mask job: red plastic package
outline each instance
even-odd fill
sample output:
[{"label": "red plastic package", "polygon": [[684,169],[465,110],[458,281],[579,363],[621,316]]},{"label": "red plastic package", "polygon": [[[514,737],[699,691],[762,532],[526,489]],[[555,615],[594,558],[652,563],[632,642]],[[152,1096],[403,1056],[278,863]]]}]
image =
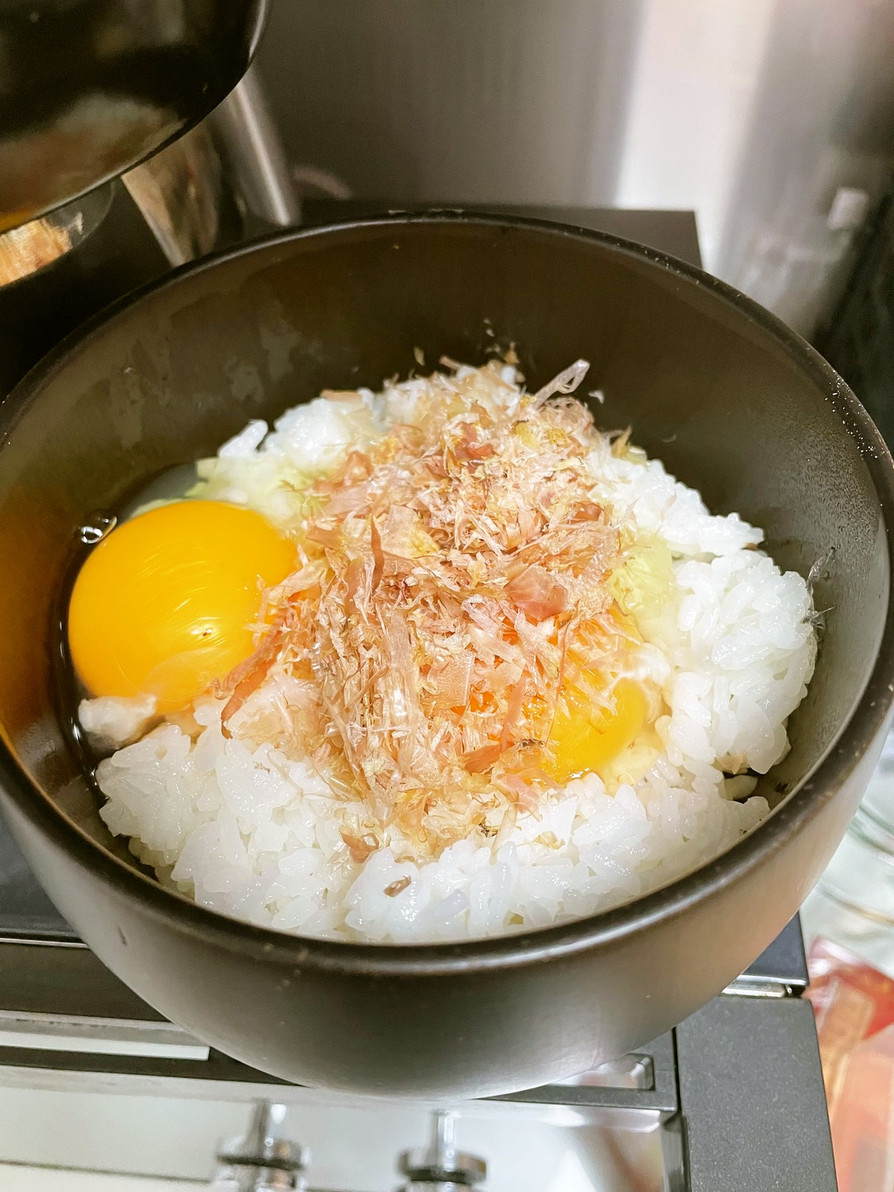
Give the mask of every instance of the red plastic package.
[{"label": "red plastic package", "polygon": [[842,946],[818,937],[811,947],[807,962],[812,981],[807,996],[814,1005],[840,1192],[889,1192],[894,1185],[894,981]]}]

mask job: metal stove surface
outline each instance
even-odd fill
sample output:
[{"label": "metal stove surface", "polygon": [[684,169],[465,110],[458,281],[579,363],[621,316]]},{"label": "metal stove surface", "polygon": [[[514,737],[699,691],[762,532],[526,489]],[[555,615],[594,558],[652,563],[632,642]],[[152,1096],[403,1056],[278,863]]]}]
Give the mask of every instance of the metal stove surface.
[{"label": "metal stove surface", "polygon": [[[568,1082],[458,1107],[463,1118],[473,1120],[502,1106],[520,1119],[590,1124],[602,1130],[656,1131],[661,1135],[665,1189],[716,1192],[782,1187],[788,1192],[825,1192],[836,1187],[812,1007],[799,996],[807,986],[807,969],[798,921],[794,919],[760,958],[720,996],[675,1029],[625,1058]],[[97,1090],[205,1098],[217,1101],[271,1100],[288,1105],[345,1107],[346,1098],[283,1083],[214,1051],[163,1019],[103,967],[49,902],[0,822],[0,1085],[20,1089]],[[684,212],[634,212],[527,208],[524,213],[606,230],[698,264],[699,252],[694,216]],[[320,223],[395,209],[396,204],[325,201],[307,203],[305,222]]]}]

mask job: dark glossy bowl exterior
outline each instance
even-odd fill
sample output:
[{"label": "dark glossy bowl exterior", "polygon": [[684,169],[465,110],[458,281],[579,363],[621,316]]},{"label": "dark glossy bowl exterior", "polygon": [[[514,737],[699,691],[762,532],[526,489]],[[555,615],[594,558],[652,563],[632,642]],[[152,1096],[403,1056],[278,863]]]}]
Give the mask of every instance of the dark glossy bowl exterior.
[{"label": "dark glossy bowl exterior", "polygon": [[127,0],[4,0],[0,8],[0,43],[4,47],[0,78],[0,232],[62,204],[128,170],[206,116],[232,90],[245,72],[259,40],[268,0],[167,0],[163,3]]},{"label": "dark glossy bowl exterior", "polygon": [[[839,842],[873,767],[889,717],[894,680],[888,535],[894,508],[891,459],[866,414],[831,368],[772,317],[707,276],[648,251],[598,235],[542,225],[446,216],[383,221],[301,233],[246,249],[180,274],[66,344],[6,401],[0,419],[0,647],[3,803],[16,839],[53,900],[107,965],[161,1012],[225,1052],[284,1078],[339,1090],[419,1097],[479,1095],[530,1086],[577,1072],[661,1033],[715,995],[767,945],[798,907]],[[603,389],[602,425],[635,427],[636,439],[702,492],[715,511],[738,510],[764,527],[777,561],[802,572],[834,549],[816,592],[817,607],[831,609],[810,696],[791,722],[792,752],[761,787],[778,806],[772,816],[727,853],[690,877],[613,912],[526,935],[458,945],[391,947],[336,944],[263,931],[206,911],[155,884],[107,833],[60,714],[57,654],[61,591],[79,555],[75,530],[94,510],[115,509],[129,492],[166,467],[212,452],[251,417],[268,417],[324,388],[370,385],[414,367],[413,349],[473,362],[512,340],[534,387],[581,355],[593,363],[586,387]]]}]

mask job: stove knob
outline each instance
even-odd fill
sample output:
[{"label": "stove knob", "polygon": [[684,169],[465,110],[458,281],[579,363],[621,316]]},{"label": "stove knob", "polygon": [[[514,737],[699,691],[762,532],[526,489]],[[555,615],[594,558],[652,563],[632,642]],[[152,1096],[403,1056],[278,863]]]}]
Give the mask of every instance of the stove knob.
[{"label": "stove knob", "polygon": [[302,1175],[310,1155],[297,1144],[278,1136],[278,1128],[286,1115],[286,1107],[263,1101],[256,1105],[248,1131],[244,1137],[229,1140],[223,1144],[217,1156],[218,1167],[211,1185],[213,1192],[304,1192],[307,1184]]},{"label": "stove knob", "polygon": [[416,1149],[403,1152],[399,1160],[399,1171],[409,1179],[398,1192],[475,1192],[487,1176],[486,1162],[476,1156],[457,1151],[455,1145],[455,1121],[453,1113],[440,1111],[434,1115],[431,1140],[426,1150]]}]

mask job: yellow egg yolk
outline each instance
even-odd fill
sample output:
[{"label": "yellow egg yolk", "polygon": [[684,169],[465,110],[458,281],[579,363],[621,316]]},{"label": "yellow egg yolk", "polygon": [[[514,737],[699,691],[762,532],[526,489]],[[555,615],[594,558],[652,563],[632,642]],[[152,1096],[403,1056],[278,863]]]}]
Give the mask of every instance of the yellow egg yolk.
[{"label": "yellow egg yolk", "polygon": [[77,577],[69,606],[68,633],[72,661],[86,688],[95,696],[155,695],[161,714],[183,706],[253,653],[253,627],[260,617],[263,589],[281,583],[295,566],[295,547],[257,512],[216,501],[187,499],[153,509],[122,523],[92,550]]},{"label": "yellow egg yolk", "polygon": [[[549,740],[550,756],[543,765],[544,770],[561,785],[580,773],[594,772],[604,779],[611,764],[637,740],[647,726],[650,702],[641,684],[636,680],[623,677],[617,680],[604,706],[595,705],[593,699],[575,685],[566,684],[561,692]],[[600,676],[590,673],[585,676],[588,683],[598,689],[601,685]]]},{"label": "yellow egg yolk", "polygon": [[639,740],[653,723],[655,700],[641,680],[628,674],[629,659],[643,643],[634,619],[614,603],[605,622],[591,625],[586,635],[589,646],[606,654],[608,671],[586,668],[566,678],[560,691],[549,737],[547,754],[542,767],[557,783],[564,784],[576,775],[592,771],[607,781],[617,759]]}]

